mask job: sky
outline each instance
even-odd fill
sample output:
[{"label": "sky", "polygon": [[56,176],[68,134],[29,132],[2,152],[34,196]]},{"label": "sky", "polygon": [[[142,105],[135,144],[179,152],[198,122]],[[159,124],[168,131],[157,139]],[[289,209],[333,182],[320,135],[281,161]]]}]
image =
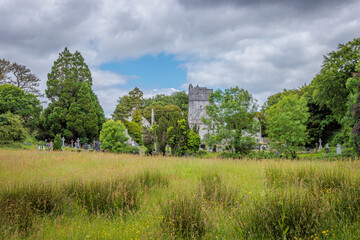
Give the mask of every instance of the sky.
[{"label": "sky", "polygon": [[360,1],[344,0],[173,0],[71,0],[0,0],[0,57],[26,66],[41,79],[40,89],[43,93],[46,87],[47,75],[59,54],[67,46],[71,52],[80,51],[93,74],[93,86],[107,117],[112,114],[119,98],[137,86],[144,92],[144,97],[148,97],[161,93],[167,94],[179,90],[187,90],[189,84],[216,89],[221,89],[238,86],[247,90],[257,99],[260,105],[271,95],[285,89],[296,88],[309,83],[320,70],[324,55],[336,49],[339,43],[344,43],[360,37]]}]

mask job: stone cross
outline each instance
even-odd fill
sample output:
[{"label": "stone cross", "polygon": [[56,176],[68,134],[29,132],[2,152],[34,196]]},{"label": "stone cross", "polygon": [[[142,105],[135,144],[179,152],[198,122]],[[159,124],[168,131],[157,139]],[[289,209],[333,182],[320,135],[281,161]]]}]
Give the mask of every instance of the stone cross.
[{"label": "stone cross", "polygon": [[76,141],[77,145],[77,148],[80,148],[80,139],[78,137]]},{"label": "stone cross", "polygon": [[151,117],[151,126],[153,126],[154,122],[154,111],[152,108]]},{"label": "stone cross", "polygon": [[337,154],[341,154],[341,145],[339,144],[337,144],[336,154],[337,152]]},{"label": "stone cross", "polygon": [[62,147],[65,147],[64,141],[65,143],[65,138],[63,136],[61,140],[62,140]]},{"label": "stone cross", "polygon": [[96,145],[96,141],[94,140],[93,139],[93,144],[92,146],[94,149]]},{"label": "stone cross", "polygon": [[319,142],[319,150],[323,149],[322,148],[322,141],[320,137]]},{"label": "stone cross", "polygon": [[75,147],[74,146],[74,142],[72,138],[70,142],[71,142],[71,148]]}]

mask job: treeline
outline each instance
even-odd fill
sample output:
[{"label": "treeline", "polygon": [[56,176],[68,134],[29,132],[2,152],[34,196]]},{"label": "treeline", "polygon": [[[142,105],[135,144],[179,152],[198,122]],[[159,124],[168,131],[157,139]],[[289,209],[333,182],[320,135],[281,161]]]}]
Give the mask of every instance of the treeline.
[{"label": "treeline", "polygon": [[[229,145],[236,154],[246,155],[253,147],[261,142],[255,142],[254,137],[259,131],[269,140],[272,148],[293,159],[299,146],[314,147],[320,140],[331,145],[342,144],[359,151],[360,141],[360,98],[358,93],[360,86],[360,37],[345,44],[339,44],[338,48],[324,56],[324,60],[320,71],[309,84],[293,89],[286,89],[269,97],[259,111],[256,101],[248,91],[237,87],[214,91],[209,100],[211,104],[206,109],[210,119],[202,119],[208,126],[204,140],[209,146],[218,145]],[[38,99],[41,93],[37,90],[39,79],[24,66],[0,59],[0,142],[22,141],[26,138],[33,137],[40,140],[53,139],[58,133],[68,141],[79,138],[82,144],[101,139],[101,131],[106,121],[102,108],[92,89],[92,79],[90,71],[79,51],[71,54],[66,47],[53,65],[47,81],[46,97],[51,101],[44,110]],[[196,151],[200,144],[197,126],[190,127],[187,121],[188,107],[188,95],[184,92],[175,92],[170,95],[161,94],[150,98],[144,98],[141,90],[136,87],[126,95],[119,98],[118,103],[108,124],[124,130],[120,139],[125,143],[130,137],[139,144],[146,146],[149,152],[156,150],[165,154],[167,144],[173,153],[179,155]],[[112,151],[121,151],[122,147],[112,149],[108,149]]]}]

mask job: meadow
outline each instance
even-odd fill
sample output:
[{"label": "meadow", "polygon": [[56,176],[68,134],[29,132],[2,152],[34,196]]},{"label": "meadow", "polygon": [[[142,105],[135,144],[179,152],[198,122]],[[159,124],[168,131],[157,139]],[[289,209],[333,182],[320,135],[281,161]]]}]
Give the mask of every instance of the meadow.
[{"label": "meadow", "polygon": [[360,160],[329,161],[321,160],[235,160],[164,157],[149,157],[134,155],[102,153],[44,152],[29,150],[0,150],[0,239],[195,239],[360,239]]}]

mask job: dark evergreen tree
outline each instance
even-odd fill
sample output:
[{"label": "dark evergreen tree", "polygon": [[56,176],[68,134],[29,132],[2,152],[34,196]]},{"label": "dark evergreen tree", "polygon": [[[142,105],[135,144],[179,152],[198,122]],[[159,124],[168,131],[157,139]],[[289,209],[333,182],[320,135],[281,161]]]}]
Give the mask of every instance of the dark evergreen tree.
[{"label": "dark evergreen tree", "polygon": [[92,80],[91,73],[83,58],[79,52],[72,53],[66,48],[59,54],[59,58],[55,61],[51,71],[48,76],[46,95],[51,101],[45,111],[45,121],[44,126],[49,132],[52,137],[59,133],[68,140],[79,138],[84,142],[98,138],[101,127],[105,120],[105,116],[97,98],[91,88],[92,84]]}]

